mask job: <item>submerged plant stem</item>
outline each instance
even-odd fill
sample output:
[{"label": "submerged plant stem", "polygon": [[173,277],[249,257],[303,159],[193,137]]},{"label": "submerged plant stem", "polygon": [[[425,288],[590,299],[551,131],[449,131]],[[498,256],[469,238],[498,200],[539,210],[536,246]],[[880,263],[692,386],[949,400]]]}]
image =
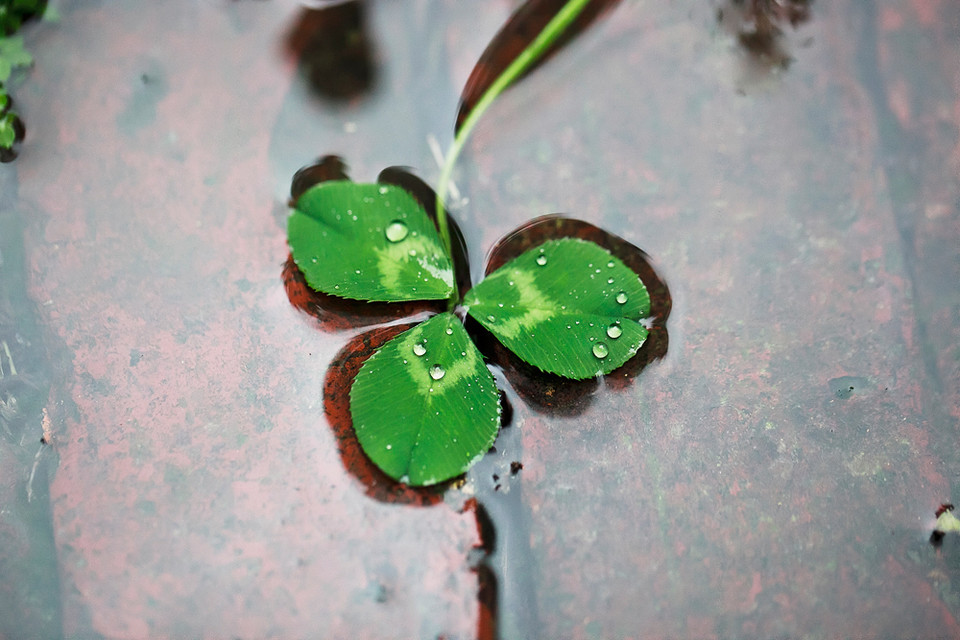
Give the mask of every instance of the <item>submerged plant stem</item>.
[{"label": "submerged plant stem", "polygon": [[[557,38],[561,36],[591,0],[569,0],[529,45],[522,51],[485,92],[464,121],[449,149],[442,169],[438,185],[436,207],[439,232],[448,252],[452,252],[452,246],[444,202],[452,175],[453,168],[466,141],[476,124],[495,99],[511,84],[537,61]],[[458,295],[455,290],[450,303],[453,304]]]}]

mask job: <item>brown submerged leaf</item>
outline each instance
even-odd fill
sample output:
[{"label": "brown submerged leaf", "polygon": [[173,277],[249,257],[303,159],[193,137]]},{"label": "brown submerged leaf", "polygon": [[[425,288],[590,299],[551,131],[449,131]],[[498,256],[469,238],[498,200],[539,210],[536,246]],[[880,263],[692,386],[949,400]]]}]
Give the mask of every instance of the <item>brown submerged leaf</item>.
[{"label": "brown submerged leaf", "polygon": [[[503,72],[530,44],[567,2],[567,0],[529,0],[514,13],[489,44],[469,76],[461,96],[461,101],[456,121],[455,133],[459,131],[464,122],[477,103],[490,86]],[[530,68],[524,75],[535,69],[566,45],[593,23],[597,18],[617,5],[621,0],[592,0],[573,23]]]}]

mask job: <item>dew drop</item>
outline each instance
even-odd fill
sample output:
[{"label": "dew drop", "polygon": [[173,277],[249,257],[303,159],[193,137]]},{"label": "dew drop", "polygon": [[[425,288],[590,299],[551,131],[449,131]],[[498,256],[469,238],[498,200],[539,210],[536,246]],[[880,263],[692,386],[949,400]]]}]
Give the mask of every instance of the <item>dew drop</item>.
[{"label": "dew drop", "polygon": [[380,186],[379,188],[379,192],[382,196],[383,195],[387,194],[388,190],[389,189],[385,186]]},{"label": "dew drop", "polygon": [[385,235],[388,241],[394,243],[399,242],[406,238],[409,232],[407,225],[402,220],[395,220],[388,225],[385,230]]},{"label": "dew drop", "polygon": [[547,258],[545,255],[541,255],[536,258],[536,263],[541,266],[543,266],[547,264]]},{"label": "dew drop", "polygon": [[609,351],[606,345],[602,343],[598,343],[593,346],[592,351],[595,357],[599,359],[607,358]]},{"label": "dew drop", "polygon": [[445,374],[445,371],[440,365],[436,364],[431,367],[430,372],[430,377],[434,380],[439,380],[443,378]]},{"label": "dew drop", "polygon": [[616,298],[615,298],[617,303],[621,304],[625,304],[626,303],[628,298],[626,293],[622,291],[621,292],[617,294]]},{"label": "dew drop", "polygon": [[609,260],[606,266],[609,268],[613,268],[615,265],[613,261],[611,260],[610,262]]},{"label": "dew drop", "polygon": [[392,446],[393,445],[389,444],[385,446],[387,450],[392,450]]},{"label": "dew drop", "polygon": [[318,262],[318,257],[313,257],[312,256],[311,261],[313,264],[317,264]]},{"label": "dew drop", "polygon": [[417,255],[417,251],[413,249],[412,249],[408,252],[411,257],[415,257]]},{"label": "dew drop", "polygon": [[608,278],[607,282],[608,284],[612,284],[614,283],[614,279],[612,278]]},{"label": "dew drop", "polygon": [[487,318],[487,320],[491,323],[497,322],[496,321],[496,317],[492,315],[488,315]]},{"label": "dew drop", "polygon": [[453,331],[452,327],[447,327],[445,331],[446,334],[448,335],[452,335]]},{"label": "dew drop", "polygon": [[617,324],[613,324],[607,328],[606,332],[609,338],[614,339],[619,338],[622,334],[622,328]]},{"label": "dew drop", "polygon": [[426,346],[422,343],[416,343],[413,347],[413,351],[416,356],[422,356],[426,354]]}]

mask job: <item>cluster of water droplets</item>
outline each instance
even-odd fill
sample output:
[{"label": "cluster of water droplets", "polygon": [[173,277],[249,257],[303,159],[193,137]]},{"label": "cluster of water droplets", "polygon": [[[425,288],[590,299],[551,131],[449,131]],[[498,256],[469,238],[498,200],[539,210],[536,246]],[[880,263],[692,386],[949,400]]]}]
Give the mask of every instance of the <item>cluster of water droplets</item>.
[{"label": "cluster of water droplets", "polygon": [[[434,381],[439,381],[445,376],[446,372],[443,366],[439,364],[433,364],[428,370],[430,378]],[[421,358],[427,354],[426,339],[413,344],[412,351],[416,357]],[[448,335],[453,335],[453,329],[449,326],[444,332]],[[433,392],[433,387],[431,386],[429,391]],[[404,359],[404,364],[406,364],[408,360]]]}]

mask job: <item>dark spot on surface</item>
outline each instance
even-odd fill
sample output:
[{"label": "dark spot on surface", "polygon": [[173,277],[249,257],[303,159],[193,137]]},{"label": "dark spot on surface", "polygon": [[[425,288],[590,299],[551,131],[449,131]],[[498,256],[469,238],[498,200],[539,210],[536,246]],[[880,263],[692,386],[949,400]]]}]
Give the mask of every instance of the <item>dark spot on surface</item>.
[{"label": "dark spot on surface", "polygon": [[286,50],[297,59],[299,72],[315,95],[330,101],[345,103],[357,100],[372,92],[376,85],[377,71],[374,43],[367,28],[366,7],[362,2],[345,2],[340,4],[314,9],[303,9],[297,17],[293,27],[286,37]]},{"label": "dark spot on surface", "polygon": [[938,548],[942,545],[945,535],[943,531],[936,530],[931,533],[929,540],[930,544],[936,548]]},{"label": "dark spot on surface", "polygon": [[523,467],[522,463],[518,461],[513,461],[510,465],[510,470],[512,475],[517,475]]},{"label": "dark spot on surface", "polygon": [[842,376],[828,381],[828,385],[831,391],[836,398],[843,400],[849,399],[856,391],[863,391],[867,389],[871,386],[869,380],[862,377],[846,376]]},{"label": "dark spot on surface", "polygon": [[150,60],[145,62],[147,70],[141,73],[130,94],[126,107],[116,118],[116,124],[120,132],[128,136],[133,136],[139,131],[152,125],[156,119],[156,109],[159,103],[167,95],[168,89],[162,65],[158,61]]}]

